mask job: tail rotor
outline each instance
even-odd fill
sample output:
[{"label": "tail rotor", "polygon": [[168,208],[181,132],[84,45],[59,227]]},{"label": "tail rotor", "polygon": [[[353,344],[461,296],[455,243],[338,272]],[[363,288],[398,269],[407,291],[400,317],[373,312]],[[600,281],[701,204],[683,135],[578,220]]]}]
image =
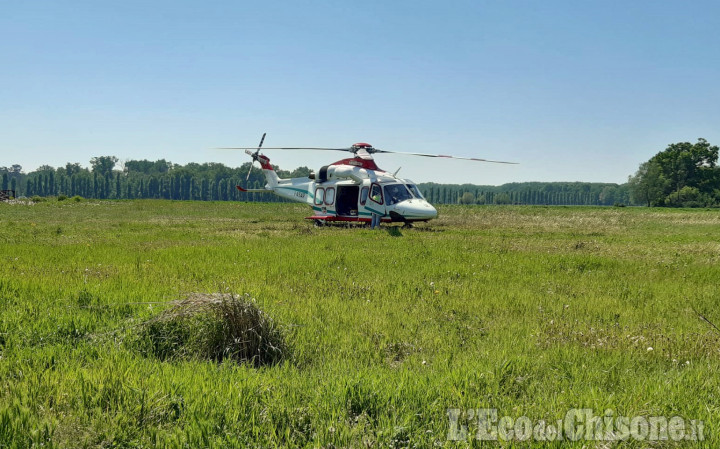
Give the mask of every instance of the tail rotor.
[{"label": "tail rotor", "polygon": [[258,160],[260,150],[264,142],[267,133],[263,133],[261,140],[255,152],[249,151],[251,150],[246,150],[246,153],[252,157],[252,161],[246,179],[246,185],[249,180],[254,164],[254,162]]}]

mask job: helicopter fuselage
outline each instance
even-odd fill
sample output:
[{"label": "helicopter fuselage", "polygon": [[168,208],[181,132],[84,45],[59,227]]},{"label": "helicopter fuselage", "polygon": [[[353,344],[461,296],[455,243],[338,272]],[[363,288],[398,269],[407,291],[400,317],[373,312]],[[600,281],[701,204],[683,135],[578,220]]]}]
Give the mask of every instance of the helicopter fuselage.
[{"label": "helicopter fuselage", "polygon": [[342,160],[322,168],[308,177],[283,179],[278,177],[266,156],[262,155],[259,160],[267,181],[265,188],[258,190],[246,190],[238,186],[241,191],[262,191],[275,194],[286,199],[307,204],[313,209],[313,215],[305,218],[323,222],[369,222],[374,214],[379,215],[381,221],[410,223],[429,220],[437,217],[437,210],[427,202],[415,184],[410,180],[399,178],[378,168],[372,159],[357,157]]}]

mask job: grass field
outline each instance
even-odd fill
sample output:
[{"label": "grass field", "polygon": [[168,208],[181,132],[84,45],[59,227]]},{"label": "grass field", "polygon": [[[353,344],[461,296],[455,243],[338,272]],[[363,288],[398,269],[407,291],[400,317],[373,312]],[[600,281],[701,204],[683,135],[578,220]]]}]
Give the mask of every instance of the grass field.
[{"label": "grass field", "polygon": [[[553,442],[564,447],[720,447],[720,332],[709,323],[720,325],[720,215],[719,211],[565,207],[439,207],[440,218],[412,229],[387,228],[383,230],[316,228],[302,218],[310,211],[301,205],[154,201],[68,201],[0,205],[0,448],[11,447],[517,447],[551,445],[542,441],[482,442],[471,437],[478,428],[468,409],[496,409],[499,416],[556,422],[570,409],[587,408],[614,416],[675,416],[704,422],[704,441]],[[167,303],[198,293],[248,294],[283,329],[289,348],[283,363],[257,368],[228,361],[220,363],[201,359],[157,359],[131,344],[142,323],[169,308]],[[467,424],[471,436],[460,442],[447,439],[454,432],[447,410],[462,409],[457,422]]]}]

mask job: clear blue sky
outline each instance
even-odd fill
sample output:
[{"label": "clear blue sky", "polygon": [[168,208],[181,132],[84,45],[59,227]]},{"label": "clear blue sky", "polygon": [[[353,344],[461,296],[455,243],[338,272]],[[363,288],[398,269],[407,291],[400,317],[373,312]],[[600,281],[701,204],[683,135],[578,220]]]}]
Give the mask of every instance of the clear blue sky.
[{"label": "clear blue sky", "polygon": [[[254,146],[267,131],[266,146],[347,146],[360,140],[387,150],[451,154],[521,162],[518,167],[395,156],[377,156],[379,166],[419,181],[489,184],[529,181],[571,181],[624,182],[637,166],[670,143],[705,138],[720,145],[720,3],[713,1],[338,1],[45,1],[5,1],[0,7],[0,166],[20,163],[27,172],[44,163],[57,167],[73,161],[87,166],[92,156],[114,155],[122,159],[166,159],[177,163],[218,161],[236,167],[248,160],[243,153],[211,149],[222,146]],[[277,152],[267,154],[281,168],[316,167],[343,158],[343,154]]]}]

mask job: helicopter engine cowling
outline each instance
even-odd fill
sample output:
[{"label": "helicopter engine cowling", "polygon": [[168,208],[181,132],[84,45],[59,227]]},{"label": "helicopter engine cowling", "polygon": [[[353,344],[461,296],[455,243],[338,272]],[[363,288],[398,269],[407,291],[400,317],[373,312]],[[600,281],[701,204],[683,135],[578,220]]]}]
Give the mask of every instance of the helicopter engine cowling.
[{"label": "helicopter engine cowling", "polygon": [[317,182],[321,183],[326,181],[342,179],[352,179],[357,184],[362,184],[363,180],[367,178],[368,176],[367,170],[359,167],[354,167],[342,165],[332,165],[328,166],[324,166],[318,171]]}]

